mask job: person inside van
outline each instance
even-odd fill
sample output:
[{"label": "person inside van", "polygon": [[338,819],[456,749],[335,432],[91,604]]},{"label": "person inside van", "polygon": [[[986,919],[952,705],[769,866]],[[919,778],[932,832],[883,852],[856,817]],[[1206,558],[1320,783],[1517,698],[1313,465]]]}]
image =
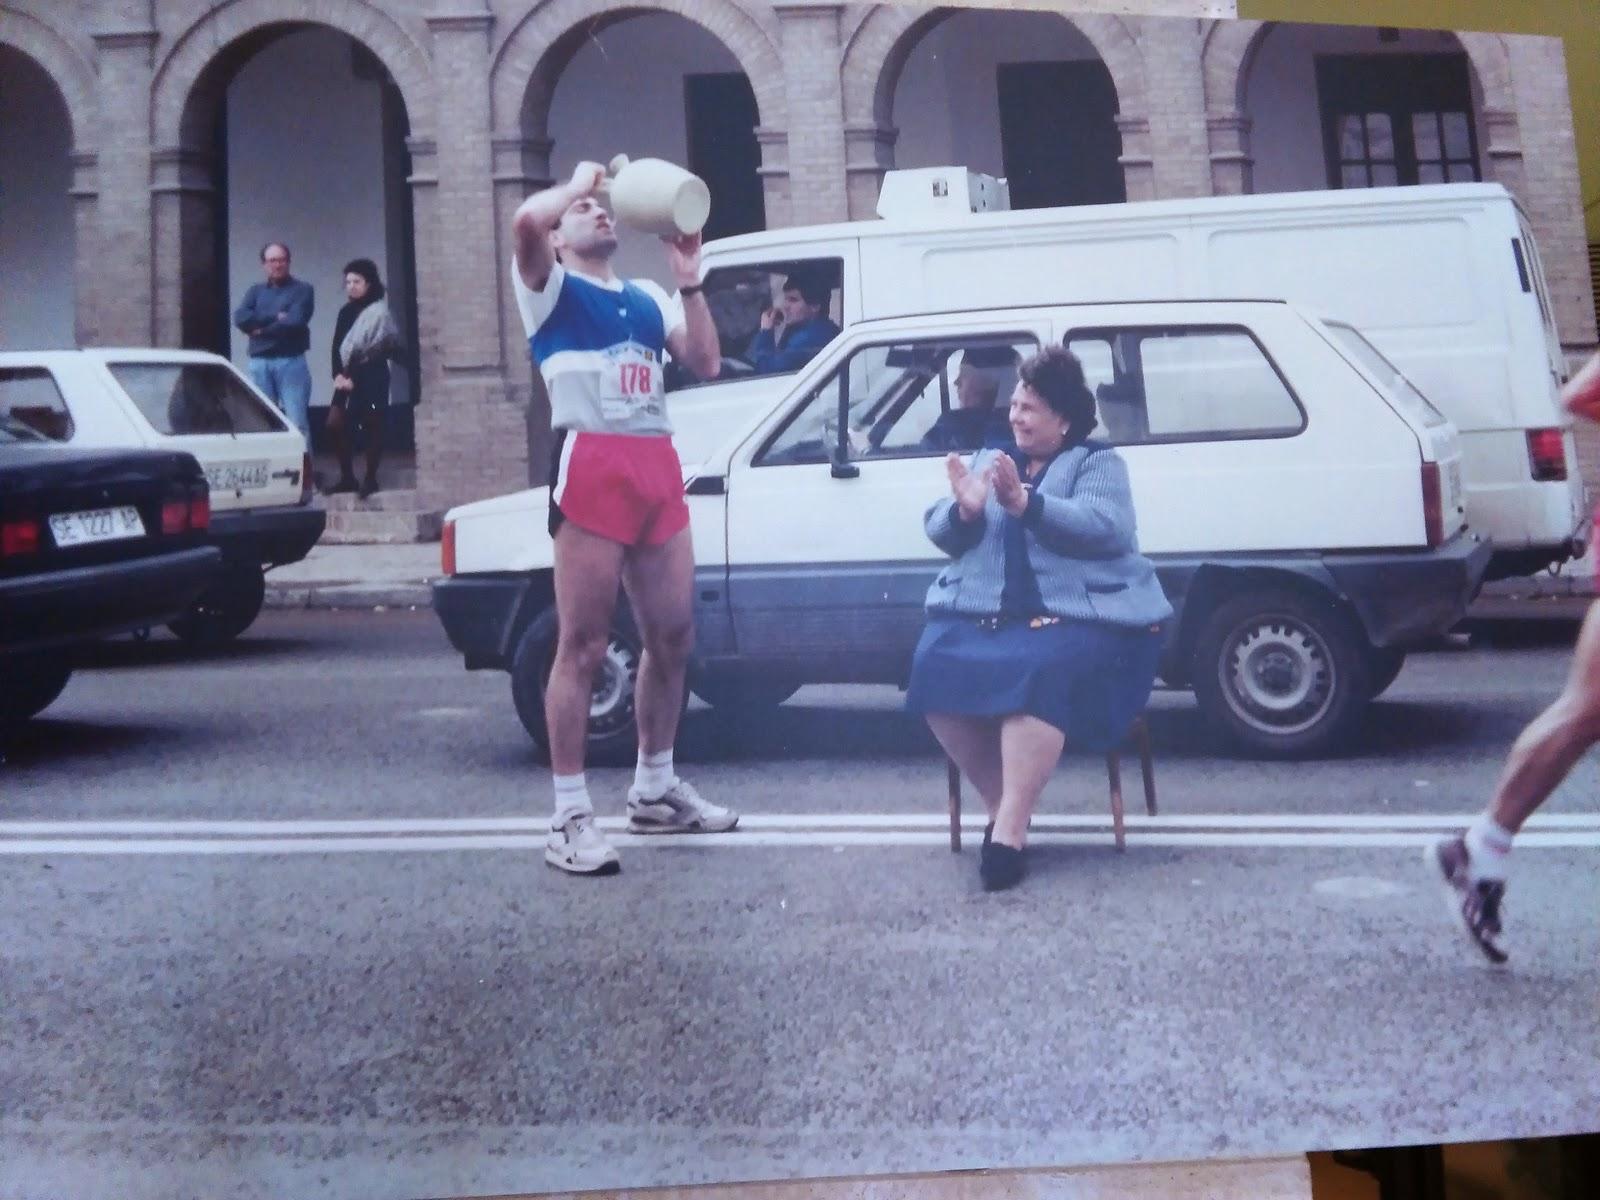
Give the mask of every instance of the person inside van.
[{"label": "person inside van", "polygon": [[[1467,936],[1492,964],[1507,962],[1501,914],[1512,843],[1524,824],[1557,788],[1587,751],[1600,741],[1600,601],[1589,607],[1579,632],[1572,664],[1562,694],[1525,728],[1512,747],[1490,803],[1466,830],[1427,846],[1425,861],[1446,892],[1450,907]],[[1574,415],[1600,424],[1600,357],[1598,353],[1562,388],[1562,406]]]},{"label": "person inside van", "polygon": [[826,314],[832,287],[818,276],[795,274],[785,280],[780,303],[762,314],[759,328],[745,356],[757,375],[797,371],[840,333],[840,329]]},{"label": "person inside van", "polygon": [[1011,442],[1008,410],[996,402],[1003,393],[1008,397],[1015,380],[1019,355],[1011,346],[977,346],[964,351],[954,384],[958,406],[941,414],[922,439],[924,449],[947,451],[970,451],[982,448],[1003,448]]},{"label": "person inside van", "polygon": [[924,515],[929,540],[952,559],[930,587],[926,601],[927,624],[916,648],[906,701],[908,710],[921,713],[947,754],[981,795],[990,817],[981,852],[980,877],[986,891],[1016,886],[1026,873],[1024,847],[1032,811],[1069,738],[1080,747],[1102,751],[1120,742],[1149,699],[1164,639],[1164,624],[1174,615],[1150,562],[1139,553],[1128,471],[1117,450],[1088,438],[1096,425],[1095,406],[1078,360],[1065,348],[1051,346],[1021,364],[1009,409],[1012,446],[978,451],[969,465],[953,452],[946,458],[951,495],[934,503]]}]

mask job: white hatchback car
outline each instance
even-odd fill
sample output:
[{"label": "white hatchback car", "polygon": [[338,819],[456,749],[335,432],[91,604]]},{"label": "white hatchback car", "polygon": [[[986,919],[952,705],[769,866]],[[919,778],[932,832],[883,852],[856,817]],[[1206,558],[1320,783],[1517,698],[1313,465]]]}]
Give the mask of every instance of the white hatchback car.
[{"label": "white hatchback car", "polygon": [[301,433],[224,357],[194,350],[95,348],[95,349],[0,352],[0,413],[52,439],[81,448],[147,448],[185,451],[197,458],[211,487],[211,541],[223,551],[224,568],[215,583],[169,626],[181,639],[214,645],[240,635],[256,618],[264,601],[264,569],[302,559],[322,534],[326,514],[311,505],[312,485],[309,454]]},{"label": "white hatchback car", "polygon": [[[848,328],[791,379],[732,381],[705,407],[692,391],[675,395],[672,405],[696,552],[694,691],[709,703],[743,709],[780,702],[804,683],[903,683],[924,621],[924,597],[944,561],[923,533],[923,510],[948,490],[945,451],[977,449],[978,430],[957,446],[941,435],[950,425],[961,361],[975,350],[1029,354],[1052,342],[1075,351],[1096,394],[1103,437],[1118,447],[1130,474],[1142,546],[1176,611],[1160,673],[1169,686],[1193,688],[1205,717],[1236,746],[1263,757],[1320,754],[1355,732],[1366,705],[1396,677],[1408,648],[1455,625],[1479,588],[1492,548],[1466,530],[1458,431],[1352,327],[1277,301],[1164,301],[1002,308],[861,322]],[[547,488],[461,506],[445,515],[444,579],[433,584],[434,609],[469,669],[508,670],[517,712],[536,743],[544,744],[542,698],[555,633]],[[631,756],[639,637],[623,605],[590,703],[589,746],[595,758]]]}]

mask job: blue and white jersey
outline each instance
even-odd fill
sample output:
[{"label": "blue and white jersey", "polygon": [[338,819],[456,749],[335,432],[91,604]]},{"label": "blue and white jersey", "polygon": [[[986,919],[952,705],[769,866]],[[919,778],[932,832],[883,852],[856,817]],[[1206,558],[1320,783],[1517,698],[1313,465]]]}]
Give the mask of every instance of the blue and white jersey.
[{"label": "blue and white jersey", "polygon": [[550,399],[553,429],[645,435],[670,435],[673,431],[666,411],[663,366],[667,335],[685,324],[681,308],[652,280],[601,281],[554,263],[543,291],[535,292],[525,284],[513,258],[511,274],[530,349],[542,375]]}]

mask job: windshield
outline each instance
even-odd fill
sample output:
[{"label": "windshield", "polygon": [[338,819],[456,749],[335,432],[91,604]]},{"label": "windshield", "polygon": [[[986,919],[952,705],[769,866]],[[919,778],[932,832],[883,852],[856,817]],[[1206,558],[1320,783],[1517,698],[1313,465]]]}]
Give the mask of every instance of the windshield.
[{"label": "windshield", "polygon": [[279,432],[288,427],[269,405],[258,397],[228,365],[215,363],[123,362],[108,364],[111,373],[157,433],[172,435]]},{"label": "windshield", "polygon": [[1447,420],[1407,378],[1402,372],[1385,358],[1367,339],[1350,325],[1326,321],[1326,326],[1347,353],[1378,382],[1386,399],[1406,416],[1428,429],[1445,425]]}]

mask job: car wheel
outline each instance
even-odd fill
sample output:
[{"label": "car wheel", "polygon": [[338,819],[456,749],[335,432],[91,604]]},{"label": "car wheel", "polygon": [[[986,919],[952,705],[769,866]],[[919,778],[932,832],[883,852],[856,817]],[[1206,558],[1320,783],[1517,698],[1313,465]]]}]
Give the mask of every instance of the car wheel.
[{"label": "car wheel", "polygon": [[0,675],[4,680],[4,686],[0,688],[0,725],[20,724],[41,712],[59,697],[71,674],[71,666],[61,660],[27,656],[0,660]]},{"label": "car wheel", "polygon": [[1196,697],[1209,723],[1238,747],[1261,758],[1291,758],[1311,756],[1336,748],[1354,731],[1372,694],[1369,650],[1356,622],[1332,602],[1285,589],[1245,594],[1224,602],[1207,618],[1197,638],[1193,675]]},{"label": "car wheel", "polygon": [[1368,654],[1371,679],[1371,696],[1375,698],[1381,695],[1395,682],[1405,663],[1406,654],[1404,650],[1393,648],[1375,648]]},{"label": "car wheel", "polygon": [[258,564],[234,564],[227,565],[223,574],[206,589],[183,615],[169,623],[168,627],[174,635],[194,646],[210,648],[222,645],[238,637],[256,620],[263,606],[265,594],[264,572]]},{"label": "car wheel", "polygon": [[[635,709],[635,687],[642,654],[642,640],[627,611],[619,607],[595,681],[591,697],[586,746],[586,763],[598,765],[630,765],[636,760],[638,740]],[[556,644],[557,628],[553,610],[549,610],[529,626],[518,643],[511,670],[512,695],[518,716],[544,762],[549,760],[549,745],[545,719],[545,695]]]},{"label": "car wheel", "polygon": [[800,685],[781,676],[732,677],[713,675],[695,679],[692,686],[694,693],[707,703],[719,709],[752,710],[766,710],[780,706],[799,690]]}]

